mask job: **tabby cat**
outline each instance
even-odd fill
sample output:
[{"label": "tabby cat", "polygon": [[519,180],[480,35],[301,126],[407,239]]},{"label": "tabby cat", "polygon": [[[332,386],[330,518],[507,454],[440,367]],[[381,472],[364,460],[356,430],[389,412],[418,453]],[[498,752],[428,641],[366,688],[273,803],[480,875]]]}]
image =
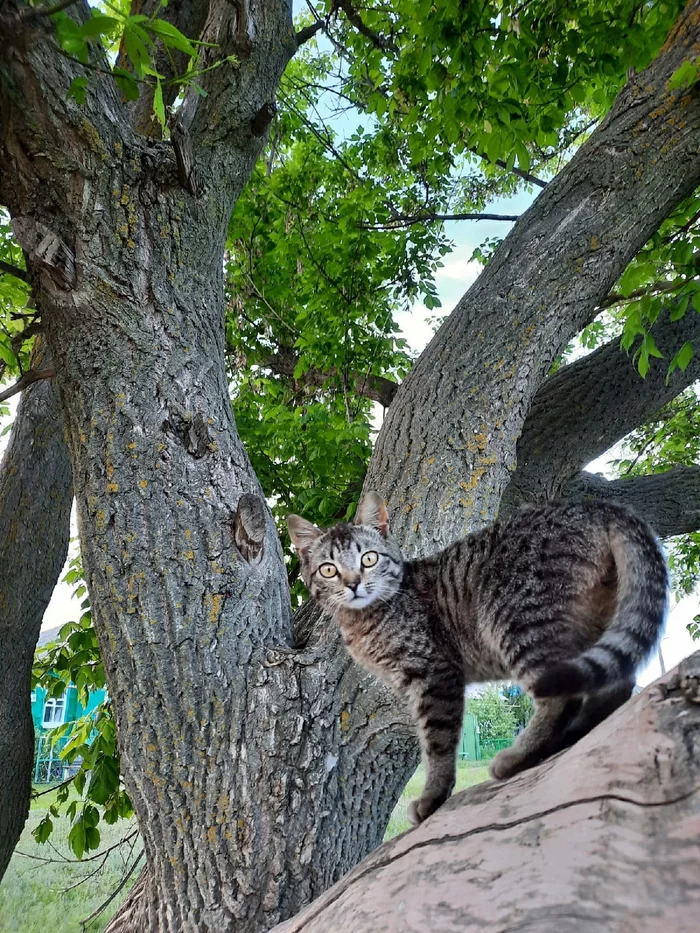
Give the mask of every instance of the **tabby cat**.
[{"label": "tabby cat", "polygon": [[388,532],[387,507],[377,494],[370,492],[361,501],[354,521],[323,530],[295,514],[288,517],[289,532],[301,559],[301,574],[312,596],[336,618],[350,655],[381,678],[408,703],[417,727],[427,779],[421,796],[410,804],[409,815],[414,824],[423,821],[450,796],[455,783],[456,753],[462,729],[465,684],[511,678],[535,699],[535,715],[512,747],[501,751],[490,764],[490,775],[503,780],[575,742],[630,697],[636,670],[656,645],[665,619],[668,579],[663,553],[649,525],[625,508],[612,503],[548,504],[527,508],[422,560],[404,560]]}]

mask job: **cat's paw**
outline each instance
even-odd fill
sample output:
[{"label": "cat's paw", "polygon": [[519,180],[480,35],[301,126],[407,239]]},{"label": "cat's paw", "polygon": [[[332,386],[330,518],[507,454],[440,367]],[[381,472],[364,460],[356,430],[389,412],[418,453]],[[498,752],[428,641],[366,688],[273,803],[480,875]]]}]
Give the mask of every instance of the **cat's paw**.
[{"label": "cat's paw", "polygon": [[408,818],[412,825],[416,826],[425,820],[429,813],[423,813],[421,806],[421,798],[413,800],[409,803],[407,812]]},{"label": "cat's paw", "polygon": [[523,769],[523,764],[522,757],[512,748],[508,748],[499,752],[492,760],[489,766],[489,774],[492,779],[500,781],[506,780]]},{"label": "cat's paw", "polygon": [[410,802],[408,808],[408,818],[415,827],[421,823],[440,808],[450,794],[449,790],[435,796],[423,796]]}]

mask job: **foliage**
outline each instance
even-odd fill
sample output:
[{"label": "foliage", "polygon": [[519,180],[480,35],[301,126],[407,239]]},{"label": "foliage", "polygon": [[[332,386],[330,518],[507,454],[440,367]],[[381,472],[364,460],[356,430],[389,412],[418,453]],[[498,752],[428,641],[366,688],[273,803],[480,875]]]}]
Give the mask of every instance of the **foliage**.
[{"label": "foliage", "polygon": [[[52,737],[54,742],[65,737],[69,739],[58,754],[67,764],[78,764],[76,774],[61,786],[48,812],[35,828],[33,834],[37,842],[46,842],[53,832],[55,820],[64,814],[72,821],[68,841],[77,858],[81,859],[85,853],[98,848],[100,843],[100,821],[111,825],[121,818],[129,818],[133,813],[131,803],[120,779],[119,759],[111,700],[107,699],[88,713],[53,730]],[[69,684],[75,684],[81,704],[87,707],[90,690],[106,689],[106,679],[95,634],[80,561],[79,556],[72,561],[64,581],[76,584],[75,597],[82,600],[80,621],[67,623],[60,629],[57,639],[36,652],[31,686],[45,688],[49,697],[61,696]]]},{"label": "foliage", "polygon": [[482,742],[489,742],[494,740],[514,736],[517,724],[516,713],[512,704],[505,699],[496,687],[488,687],[479,697],[468,697],[466,704],[466,712],[475,715],[478,721],[480,738]]},{"label": "foliage", "polygon": [[510,706],[512,710],[515,722],[516,729],[524,728],[528,723],[534,712],[534,705],[532,700],[528,694],[524,693],[520,687],[514,684],[504,684],[501,689],[501,693],[505,700]]}]

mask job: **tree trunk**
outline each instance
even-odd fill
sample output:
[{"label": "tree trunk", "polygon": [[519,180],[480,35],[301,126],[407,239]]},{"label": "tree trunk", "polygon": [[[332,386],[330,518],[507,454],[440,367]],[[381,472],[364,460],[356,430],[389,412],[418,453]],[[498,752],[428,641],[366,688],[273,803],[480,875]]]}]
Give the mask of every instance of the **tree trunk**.
[{"label": "tree trunk", "polygon": [[[42,380],[24,391],[18,407],[9,443],[0,466],[0,643],[3,655],[3,673],[0,679],[0,855],[0,880],[4,874],[29,812],[34,748],[34,733],[30,701],[32,661],[43,617],[67,555],[71,504],[73,496],[70,465],[63,437],[57,398],[51,380]],[[32,360],[43,368],[49,368],[50,358],[37,347]]]},{"label": "tree trunk", "polygon": [[528,931],[546,933],[614,933],[625,930],[653,933],[662,928],[686,932],[697,929],[700,892],[700,659],[699,652],[629,702],[573,748],[506,782],[489,781],[456,795],[421,826],[384,845],[294,919],[275,928],[275,933],[307,933],[430,930],[434,933]]}]

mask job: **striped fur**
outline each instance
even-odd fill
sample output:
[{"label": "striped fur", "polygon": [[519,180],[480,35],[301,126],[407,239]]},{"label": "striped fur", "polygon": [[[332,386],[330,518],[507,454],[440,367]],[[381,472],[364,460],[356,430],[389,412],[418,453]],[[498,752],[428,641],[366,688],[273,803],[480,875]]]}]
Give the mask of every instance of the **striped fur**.
[{"label": "striped fur", "polygon": [[366,494],[354,522],[323,530],[295,515],[288,518],[290,533],[300,555],[303,578],[313,596],[336,618],[351,656],[384,680],[409,703],[417,727],[426,773],[425,789],[408,814],[418,823],[444,803],[454,787],[456,751],[461,733],[465,684],[507,678],[516,680],[535,700],[535,716],[513,746],[501,752],[491,763],[491,776],[501,780],[539,761],[577,740],[627,699],[633,687],[635,670],[649,655],[658,640],[665,618],[668,578],[662,551],[648,525],[625,508],[610,503],[548,504],[525,509],[422,560],[405,561],[389,535],[387,507],[375,493]]}]

